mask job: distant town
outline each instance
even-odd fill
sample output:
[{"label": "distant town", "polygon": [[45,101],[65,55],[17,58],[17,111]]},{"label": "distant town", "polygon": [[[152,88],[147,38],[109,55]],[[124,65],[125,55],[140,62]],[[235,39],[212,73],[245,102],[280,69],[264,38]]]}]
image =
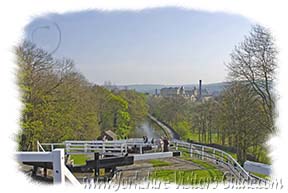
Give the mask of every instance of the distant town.
[{"label": "distant town", "polygon": [[182,97],[189,100],[194,101],[207,101],[212,99],[215,95],[210,94],[207,89],[202,89],[202,80],[199,80],[199,85],[197,89],[195,85],[193,89],[185,89],[185,87],[184,86],[176,87],[167,87],[160,89],[160,91],[158,94],[158,89],[155,90],[155,96],[164,97]]},{"label": "distant town", "polygon": [[134,90],[141,93],[146,93],[144,94],[152,96],[157,97],[163,97],[167,98],[167,97],[171,98],[176,97],[181,97],[194,102],[198,101],[202,101],[202,102],[211,100],[218,96],[228,83],[226,82],[207,84],[203,85],[203,81],[199,80],[198,84],[182,85],[152,85],[154,84],[148,85],[141,84],[137,85],[124,85],[126,86],[113,84],[109,81],[106,81],[103,86],[108,89],[117,92],[117,90]]}]

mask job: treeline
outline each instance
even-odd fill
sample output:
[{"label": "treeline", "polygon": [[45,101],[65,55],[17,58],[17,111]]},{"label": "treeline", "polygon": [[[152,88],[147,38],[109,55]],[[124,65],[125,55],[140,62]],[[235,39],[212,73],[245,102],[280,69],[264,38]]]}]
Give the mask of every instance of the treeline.
[{"label": "treeline", "polygon": [[267,118],[263,109],[261,101],[252,89],[238,82],[234,82],[227,86],[221,94],[216,98],[212,100],[204,102],[195,102],[179,97],[175,98],[155,97],[150,97],[148,101],[150,113],[170,126],[180,135],[182,140],[202,143],[207,144],[219,144],[225,147],[233,147],[236,151],[238,161],[242,163],[246,160],[248,153],[255,155],[254,159],[262,162],[269,163],[265,143],[269,135],[272,123]]},{"label": "treeline", "polygon": [[57,59],[43,49],[38,48],[31,42],[25,41],[15,49],[17,58],[18,70],[17,75],[21,93],[21,100],[23,104],[21,120],[20,119],[21,130],[18,135],[19,150],[36,150],[36,144],[37,140],[41,142],[61,142],[65,140],[90,140],[95,139],[104,131],[110,129],[114,131],[120,138],[129,137],[130,132],[145,118],[148,109],[145,96],[134,91],[111,91],[105,88],[91,83],[86,80],[84,76],[75,70],[73,61],[69,59]]},{"label": "treeline", "polygon": [[218,97],[213,100],[205,102],[192,102],[180,97],[174,98],[151,97],[149,100],[149,107],[150,113],[171,126],[181,135],[183,140],[191,140],[203,143],[213,143],[220,144],[224,146],[235,147],[238,161],[242,164],[247,158],[247,154],[252,153],[257,160],[268,163],[267,150],[265,143],[270,134],[275,132],[274,120],[275,116],[275,98],[272,84],[275,79],[276,61],[276,56],[277,52],[273,40],[269,31],[261,26],[257,25],[252,27],[250,34],[245,38],[243,42],[236,46],[231,55],[231,61],[226,65],[229,72],[228,79],[230,83]]}]

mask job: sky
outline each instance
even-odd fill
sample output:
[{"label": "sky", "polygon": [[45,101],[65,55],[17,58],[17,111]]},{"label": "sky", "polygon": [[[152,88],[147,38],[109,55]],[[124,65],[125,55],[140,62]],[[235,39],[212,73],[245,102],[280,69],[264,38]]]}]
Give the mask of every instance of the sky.
[{"label": "sky", "polygon": [[[61,15],[50,13],[36,18],[24,29],[25,37],[49,52],[53,52],[58,57],[72,58],[75,62],[75,68],[85,76],[88,81],[98,84],[103,84],[106,80],[118,85],[139,84],[197,84],[198,80],[202,79],[204,83],[213,83],[225,81],[227,74],[225,63],[229,63],[229,55],[235,46],[240,43],[249,32],[253,23],[242,16],[223,13],[212,13],[181,9],[182,8],[167,7],[169,8],[157,8],[138,11],[99,11],[93,10],[69,13]],[[55,51],[59,44],[59,48]]]}]

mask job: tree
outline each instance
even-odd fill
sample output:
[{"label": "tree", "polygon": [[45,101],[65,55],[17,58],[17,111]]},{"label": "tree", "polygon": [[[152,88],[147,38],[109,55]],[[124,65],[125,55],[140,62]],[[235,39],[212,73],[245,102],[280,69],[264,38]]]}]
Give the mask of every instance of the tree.
[{"label": "tree", "polygon": [[25,41],[15,49],[17,58],[17,62],[19,66],[18,77],[19,86],[22,92],[22,96],[21,98],[24,105],[22,112],[21,125],[22,131],[19,136],[19,141],[21,150],[36,150],[36,141],[41,138],[41,134],[44,128],[42,116],[44,114],[53,93],[62,83],[67,73],[70,72],[73,66],[73,62],[68,59],[58,60],[54,58],[47,52],[36,47],[32,42]]},{"label": "tree", "polygon": [[269,30],[259,25],[254,25],[248,37],[245,37],[244,41],[237,46],[236,46],[231,55],[231,62],[227,66],[229,70],[229,78],[233,81],[242,81],[253,88],[254,92],[261,98],[262,102],[262,107],[264,110],[267,117],[266,124],[269,123],[267,127],[268,131],[272,132],[274,129],[273,125],[275,105],[275,97],[273,93],[273,82],[275,79],[276,63],[276,59],[277,51],[275,47],[273,38]]},{"label": "tree", "polygon": [[128,137],[131,128],[129,124],[130,119],[131,117],[128,111],[128,102],[123,98],[115,93],[113,93],[107,89],[103,87],[99,86],[93,86],[93,91],[96,96],[96,100],[95,101],[98,105],[98,123],[101,129],[101,131],[104,131],[108,129],[115,129],[116,131],[116,135],[117,133],[120,138]]},{"label": "tree", "polygon": [[47,142],[62,142],[65,140],[87,140],[96,139],[100,133],[108,129],[114,129],[120,138],[128,137],[131,131],[143,118],[147,113],[147,107],[144,95],[132,91],[113,91],[100,86],[94,85],[88,82],[82,74],[75,71],[73,67],[74,63],[71,59],[60,59],[56,58],[44,50],[39,48],[35,44],[25,41],[15,48],[19,69],[18,74],[18,83],[22,92],[21,99],[23,103],[22,116],[20,122],[22,130],[18,135],[19,150],[36,150],[36,141]]},{"label": "tree", "polygon": [[233,82],[222,94],[220,108],[219,119],[223,120],[222,124],[223,128],[224,136],[228,137],[229,145],[236,147],[237,151],[237,158],[240,163],[245,163],[247,156],[248,148],[254,145],[261,145],[264,143],[267,136],[267,132],[265,132],[265,127],[260,123],[263,121],[264,113],[265,113],[261,107],[261,102],[259,98],[251,87],[250,88],[241,82]]},{"label": "tree", "polygon": [[121,91],[117,94],[120,96],[128,102],[128,113],[129,113],[131,118],[129,124],[132,127],[140,126],[136,124],[138,124],[142,122],[147,116],[148,110],[148,106],[147,104],[145,95],[137,92],[133,90],[124,90],[122,91]]}]

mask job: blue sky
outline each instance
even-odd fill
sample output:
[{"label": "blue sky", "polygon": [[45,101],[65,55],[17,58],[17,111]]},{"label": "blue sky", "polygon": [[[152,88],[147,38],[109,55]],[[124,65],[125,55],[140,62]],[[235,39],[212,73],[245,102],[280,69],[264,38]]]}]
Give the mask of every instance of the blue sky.
[{"label": "blue sky", "polygon": [[[61,45],[54,55],[73,59],[76,64],[76,69],[82,73],[89,81],[99,84],[110,81],[116,84],[196,84],[200,78],[205,83],[209,83],[225,81],[226,73],[224,62],[229,62],[229,55],[234,47],[248,34],[253,23],[242,16],[219,13],[202,12],[169,7],[165,8],[149,9],[141,11],[114,11],[108,12],[91,10],[60,15],[52,14],[36,18],[25,28],[25,36],[48,51],[54,49],[58,42],[59,34],[53,22],[57,23],[61,30]],[[43,26],[51,26],[48,30]]]}]

